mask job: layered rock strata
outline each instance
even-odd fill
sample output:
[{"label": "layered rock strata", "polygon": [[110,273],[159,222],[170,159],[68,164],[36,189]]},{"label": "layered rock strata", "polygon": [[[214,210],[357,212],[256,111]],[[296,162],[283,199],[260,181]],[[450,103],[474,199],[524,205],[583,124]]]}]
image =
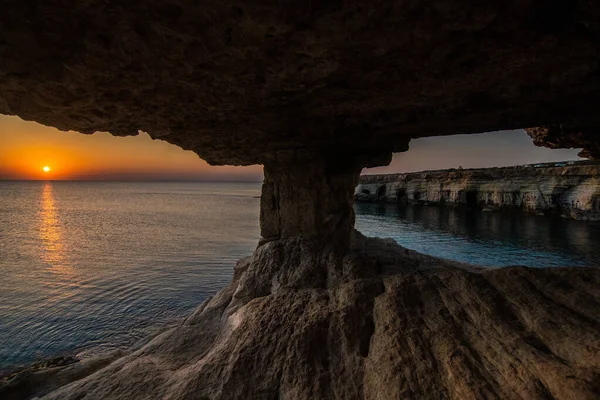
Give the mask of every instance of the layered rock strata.
[{"label": "layered rock strata", "polygon": [[600,163],[585,162],[569,164],[565,162],[542,165],[460,170],[456,169],[413,173],[380,175],[362,175],[355,191],[355,199],[359,201],[379,201],[396,202],[402,204],[441,205],[460,205],[475,209],[520,211],[548,215],[559,215],[565,217],[586,220],[600,220]]}]

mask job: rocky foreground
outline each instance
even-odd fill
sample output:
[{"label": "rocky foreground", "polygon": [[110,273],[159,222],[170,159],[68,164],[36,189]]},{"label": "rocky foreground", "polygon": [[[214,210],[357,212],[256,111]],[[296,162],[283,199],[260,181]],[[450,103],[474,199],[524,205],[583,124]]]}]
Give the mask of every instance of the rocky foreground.
[{"label": "rocky foreground", "polygon": [[309,399],[357,398],[378,399],[542,399],[597,399],[600,388],[600,268],[568,268],[534,269],[522,267],[483,269],[432,258],[404,249],[391,240],[370,239],[354,232],[351,243],[351,252],[340,258],[328,247],[308,239],[276,240],[260,246],[252,257],[241,260],[236,267],[232,284],[207,301],[177,327],[161,334],[141,349],[115,361],[96,372],[46,395],[43,399]]},{"label": "rocky foreground", "polygon": [[354,233],[353,194],[362,168],[389,164],[392,152],[406,151],[411,138],[525,128],[536,144],[554,148],[582,148],[584,158],[600,159],[600,3],[591,1],[383,1],[196,2],[176,0],[87,1],[75,2],[23,0],[4,2],[0,18],[0,114],[14,115],[65,130],[135,135],[140,131],[195,152],[212,165],[264,165],[265,179],[261,200],[261,244],[253,256],[237,265],[234,281],[174,330],[162,334],[140,350],[48,395],[47,399],[414,398],[534,398],[592,399],[600,393],[599,269],[526,269],[478,270],[412,254],[389,242],[362,238]]},{"label": "rocky foreground", "polygon": [[600,162],[563,162],[557,163],[497,168],[465,169],[456,169],[380,175],[362,175],[355,191],[355,199],[359,201],[383,201],[407,204],[446,205],[459,205],[491,211],[504,210],[559,216],[583,220],[600,220]]}]

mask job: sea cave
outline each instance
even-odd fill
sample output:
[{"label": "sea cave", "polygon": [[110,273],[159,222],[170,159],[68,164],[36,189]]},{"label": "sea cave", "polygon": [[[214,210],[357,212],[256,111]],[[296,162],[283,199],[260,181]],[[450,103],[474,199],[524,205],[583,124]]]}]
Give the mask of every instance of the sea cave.
[{"label": "sea cave", "polygon": [[265,165],[260,210],[261,239],[252,255],[237,262],[231,284],[200,305],[193,314],[140,349],[85,371],[59,371],[41,394],[44,399],[399,399],[539,399],[597,399],[600,392],[600,270],[596,268],[530,268],[523,266],[486,269],[422,255],[384,239],[367,238],[354,229],[353,195],[363,168],[389,164],[393,152],[405,152],[412,138],[525,128],[537,146],[580,149],[588,159],[600,159],[600,3],[578,1],[469,1],[463,0],[366,2],[362,1],[208,2],[173,0],[67,2],[24,0],[3,2],[0,17],[0,113],[83,134],[105,131],[118,136],[137,135],[140,131],[194,152],[213,165]]}]

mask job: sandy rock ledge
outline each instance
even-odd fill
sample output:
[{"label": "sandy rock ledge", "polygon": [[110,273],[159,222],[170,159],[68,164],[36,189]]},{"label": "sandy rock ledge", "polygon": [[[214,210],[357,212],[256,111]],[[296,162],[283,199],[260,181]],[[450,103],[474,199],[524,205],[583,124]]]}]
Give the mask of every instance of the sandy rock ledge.
[{"label": "sandy rock ledge", "polygon": [[114,362],[95,373],[46,395],[44,400],[121,399],[305,399],[309,398],[426,399],[598,399],[600,384],[600,268],[566,268],[536,269],[521,267],[482,269],[432,258],[402,248],[390,240],[368,239],[356,232],[352,235],[351,252],[341,257],[328,248],[304,237],[272,241],[259,247],[253,256],[238,262],[232,284],[207,301],[177,327],[162,334],[141,349]]}]

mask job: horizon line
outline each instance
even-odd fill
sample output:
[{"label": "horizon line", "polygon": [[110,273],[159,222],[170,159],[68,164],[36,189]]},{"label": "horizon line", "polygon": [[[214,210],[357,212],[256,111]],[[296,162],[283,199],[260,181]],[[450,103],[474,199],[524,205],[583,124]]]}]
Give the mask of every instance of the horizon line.
[{"label": "horizon line", "polygon": [[189,180],[159,179],[82,179],[20,179],[0,178],[0,182],[91,182],[124,183],[142,183],[146,182],[151,183],[262,183],[264,180]]}]

